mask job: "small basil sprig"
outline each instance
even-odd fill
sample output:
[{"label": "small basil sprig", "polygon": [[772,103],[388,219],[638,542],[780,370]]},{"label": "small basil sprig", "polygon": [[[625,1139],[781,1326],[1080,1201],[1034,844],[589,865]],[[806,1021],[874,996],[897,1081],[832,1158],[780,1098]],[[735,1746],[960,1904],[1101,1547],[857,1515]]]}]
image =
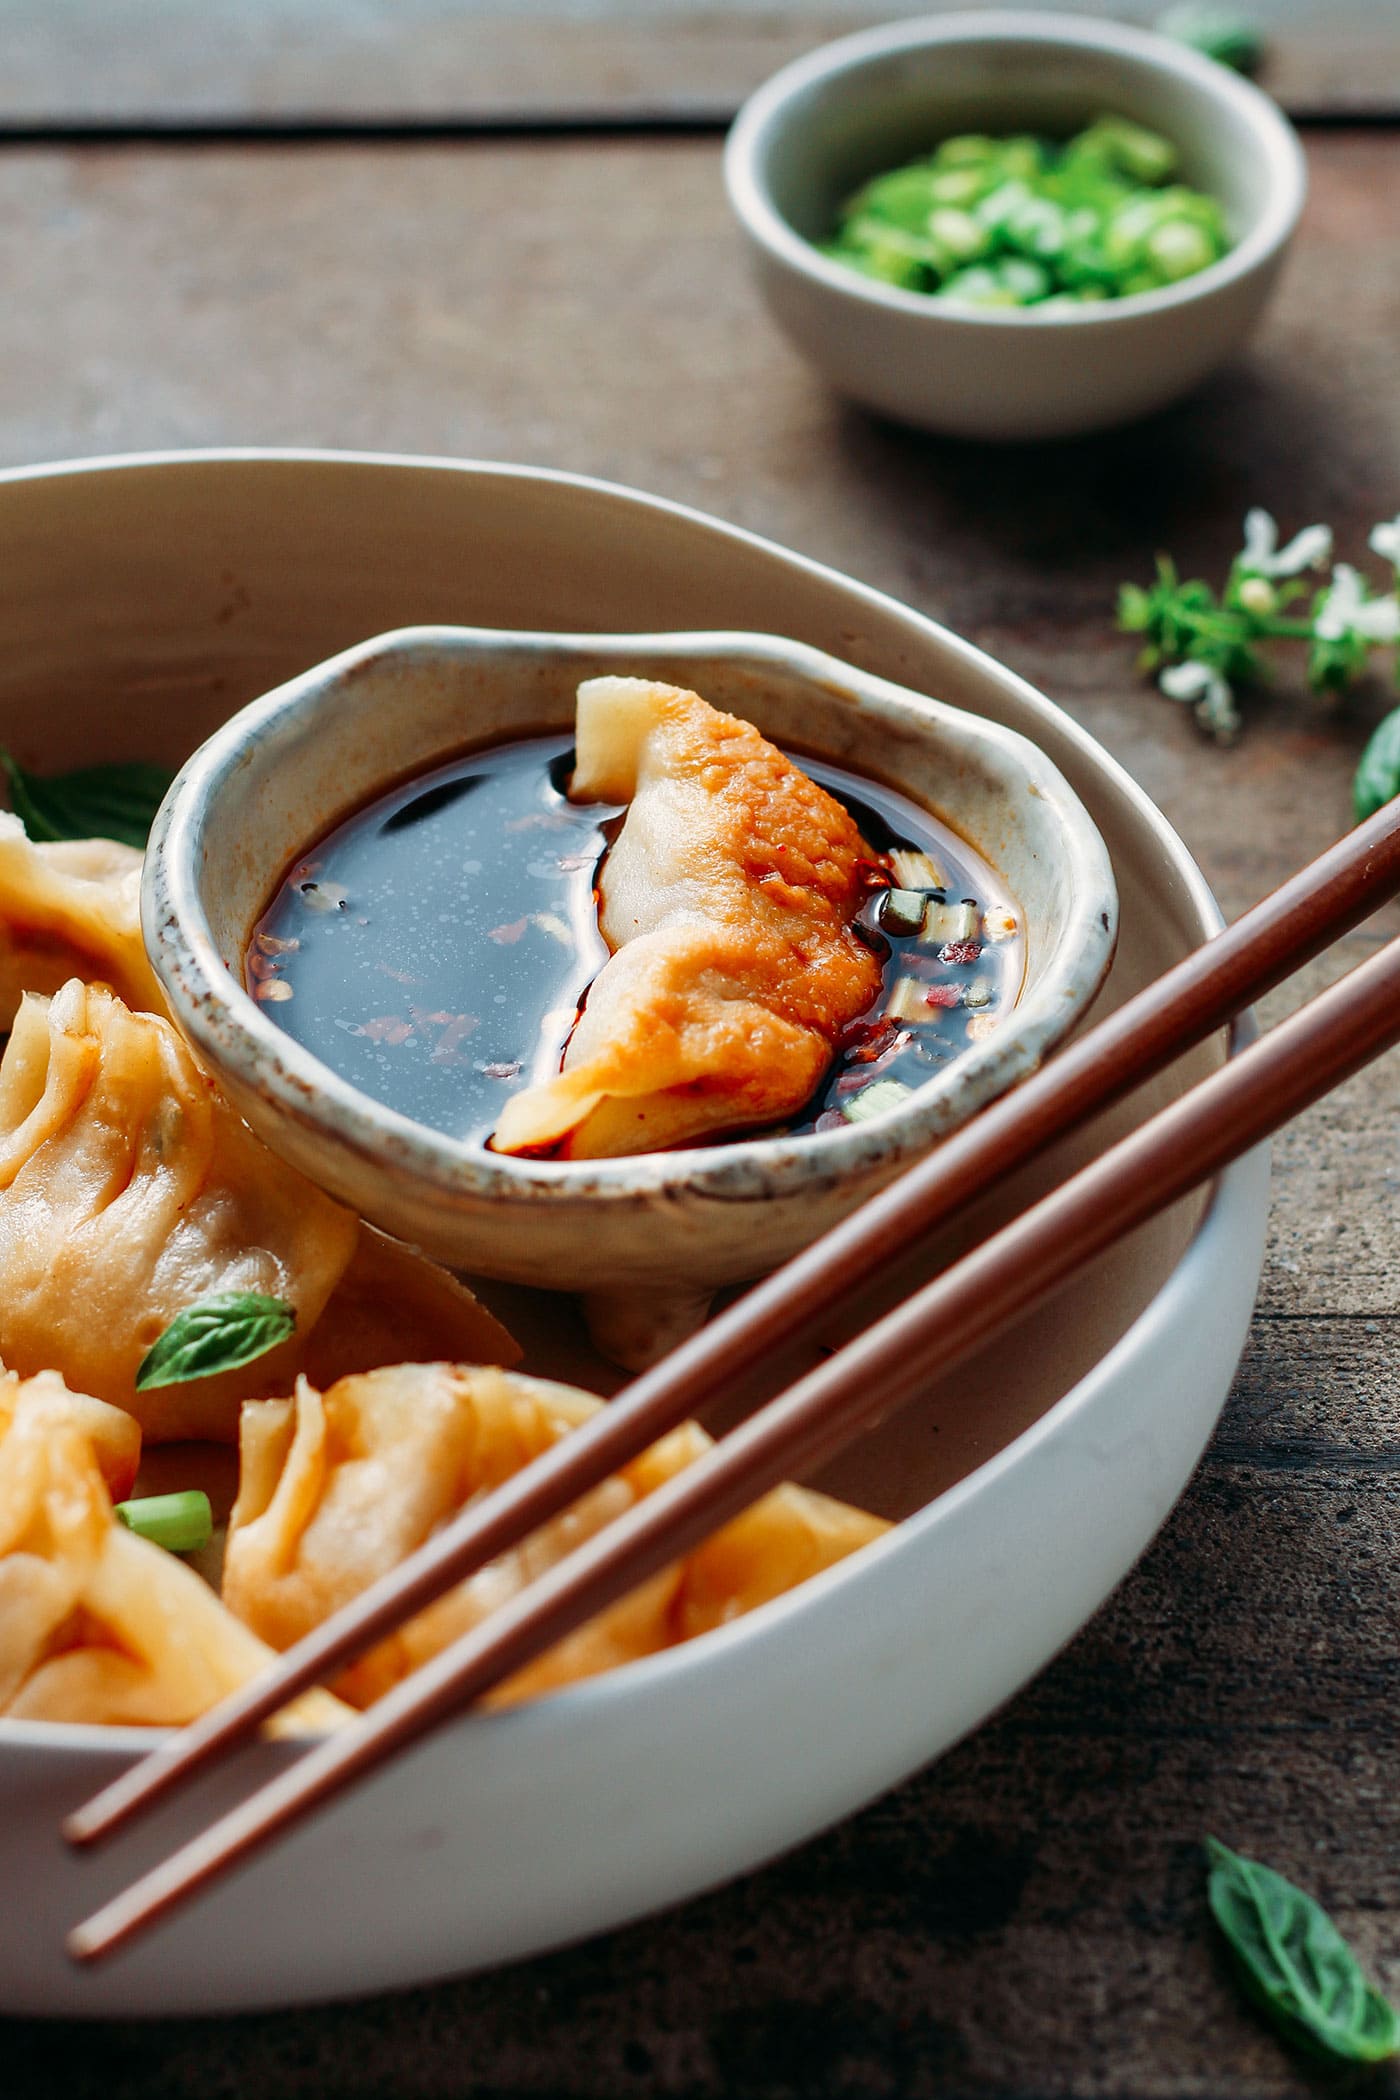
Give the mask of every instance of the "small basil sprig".
[{"label": "small basil sprig", "polygon": [[[1129,583],[1120,588],[1118,626],[1145,639],[1138,666],[1153,675],[1168,697],[1191,705],[1200,728],[1220,742],[1231,742],[1242,729],[1235,688],[1264,680],[1274,645],[1304,644],[1306,681],[1317,694],[1334,699],[1365,676],[1378,651],[1393,650],[1392,667],[1400,677],[1400,516],[1378,523],[1367,537],[1370,549],[1390,565],[1392,574],[1385,588],[1347,562],[1332,562],[1333,534],[1325,524],[1308,525],[1280,546],[1277,522],[1262,508],[1253,508],[1244,520],[1244,541],[1219,592],[1201,578],[1182,578],[1169,558],[1159,555],[1156,578],[1147,586]],[[1307,571],[1331,571],[1319,587],[1306,580]]]},{"label": "small basil sprig", "polygon": [[208,1377],[241,1367],[272,1350],[293,1333],[296,1323],[295,1307],[264,1294],[229,1292],[211,1296],[184,1309],[161,1335],[143,1359],[135,1379],[136,1390],[143,1391]]},{"label": "small basil sprig", "polygon": [[175,776],[161,767],[141,762],[97,766],[45,777],[29,773],[7,752],[0,750],[0,764],[8,777],[11,805],[32,840],[48,842],[104,837],[143,851],[158,808]]},{"label": "small basil sprig", "polygon": [[1400,2053],[1400,2015],[1367,1981],[1345,1940],[1321,1906],[1285,1878],[1208,1837],[1205,1847],[1210,1865],[1207,1894],[1211,1909],[1228,1942],[1246,1992],[1288,2039],[1309,2052],[1354,2063],[1377,2063]]},{"label": "small basil sprig", "polygon": [[1256,72],[1263,56],[1263,39],[1256,25],[1247,17],[1210,0],[1181,0],[1152,24],[1159,33],[1186,44],[1228,68],[1245,73]]},{"label": "small basil sprig", "polygon": [[1400,707],[1382,719],[1364,749],[1353,783],[1353,801],[1357,821],[1362,822],[1400,794]]}]

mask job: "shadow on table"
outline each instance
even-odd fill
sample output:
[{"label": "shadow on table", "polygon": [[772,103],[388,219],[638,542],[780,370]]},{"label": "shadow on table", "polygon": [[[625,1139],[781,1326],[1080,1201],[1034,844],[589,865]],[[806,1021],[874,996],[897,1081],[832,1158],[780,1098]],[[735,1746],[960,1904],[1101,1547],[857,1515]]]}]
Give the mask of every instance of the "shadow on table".
[{"label": "shadow on table", "polygon": [[1319,518],[1341,525],[1363,512],[1368,524],[1395,511],[1394,476],[1371,422],[1301,384],[1278,362],[1242,364],[1181,405],[1124,430],[1083,439],[1012,446],[931,437],[847,406],[838,409],[834,440],[873,508],[888,509],[906,531],[912,511],[922,504],[932,533],[955,529],[964,539],[964,558],[982,548],[989,561],[1023,561],[1068,578],[1119,560],[1147,545],[1169,548],[1207,576],[1221,572],[1240,543],[1240,520],[1253,504],[1275,510],[1285,531]]}]

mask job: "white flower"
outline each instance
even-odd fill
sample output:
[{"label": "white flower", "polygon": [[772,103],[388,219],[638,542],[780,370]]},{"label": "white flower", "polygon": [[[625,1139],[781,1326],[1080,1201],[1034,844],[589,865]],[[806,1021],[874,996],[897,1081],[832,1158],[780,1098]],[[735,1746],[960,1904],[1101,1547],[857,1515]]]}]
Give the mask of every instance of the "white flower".
[{"label": "white flower", "polygon": [[1400,571],[1400,515],[1391,520],[1377,524],[1370,534],[1369,546]]},{"label": "white flower", "polygon": [[1168,697],[1192,704],[1196,721],[1205,732],[1221,743],[1231,742],[1239,732],[1241,721],[1229,683],[1219,671],[1201,662],[1190,660],[1166,667],[1159,676],[1159,686]]},{"label": "white flower", "polygon": [[1339,641],[1350,634],[1383,645],[1400,640],[1400,599],[1392,595],[1368,599],[1360,573],[1353,566],[1339,563],[1334,570],[1332,583],[1314,619],[1313,630],[1318,640]]},{"label": "white flower", "polygon": [[1244,523],[1245,545],[1238,559],[1240,568],[1245,574],[1269,577],[1288,577],[1298,575],[1306,568],[1323,568],[1330,557],[1332,546],[1332,529],[1322,524],[1305,527],[1282,548],[1278,548],[1278,527],[1273,517],[1261,508],[1253,508],[1247,513]]}]

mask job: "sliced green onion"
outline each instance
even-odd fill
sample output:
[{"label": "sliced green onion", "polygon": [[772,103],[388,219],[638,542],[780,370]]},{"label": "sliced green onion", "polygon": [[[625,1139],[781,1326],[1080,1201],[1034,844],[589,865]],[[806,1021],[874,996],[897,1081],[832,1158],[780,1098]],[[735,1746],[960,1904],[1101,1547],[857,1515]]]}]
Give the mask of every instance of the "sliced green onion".
[{"label": "sliced green onion", "polygon": [[911,1023],[927,1022],[931,1016],[924,983],[913,976],[903,976],[896,980],[885,1006],[884,1015],[889,1020]]},{"label": "sliced green onion", "polygon": [[1159,134],[1122,118],[1101,118],[1075,141],[1078,146],[1100,151],[1111,166],[1135,182],[1151,185],[1164,183],[1176,170],[1178,157],[1172,144]]},{"label": "sliced green onion", "polygon": [[938,169],[994,166],[1000,168],[1003,147],[1008,142],[987,135],[975,134],[960,134],[941,142],[934,155],[933,164]]},{"label": "sliced green onion", "polygon": [[1052,289],[1052,279],[1042,263],[1026,256],[1006,256],[996,267],[996,275],[1003,288],[1013,294],[1018,303],[1029,305],[1047,297]]},{"label": "sliced green onion", "polygon": [[186,1553],[200,1549],[208,1543],[212,1533],[212,1512],[208,1497],[203,1491],[192,1490],[134,1499],[116,1503],[114,1512],[118,1519],[134,1533],[173,1553]]},{"label": "sliced green onion", "polygon": [[874,1082],[841,1103],[841,1111],[848,1122],[861,1122],[888,1112],[910,1096],[914,1089],[895,1079],[882,1079]]},{"label": "sliced green onion", "polygon": [[1183,220],[1172,220],[1164,223],[1150,236],[1146,245],[1150,265],[1168,283],[1176,282],[1205,268],[1216,259],[1218,251],[1204,229]]},{"label": "sliced green onion", "polygon": [[961,902],[944,904],[932,903],[927,910],[924,923],[924,939],[930,945],[940,947],[949,943],[964,942],[978,938],[979,914],[975,904]]},{"label": "sliced green onion", "polygon": [[971,212],[945,205],[930,212],[927,224],[928,236],[951,256],[955,263],[962,264],[980,260],[991,250],[991,233]]},{"label": "sliced green onion", "polygon": [[875,178],[869,182],[850,200],[844,220],[845,230],[853,234],[864,228],[894,230],[910,236],[924,236],[928,231],[932,197],[932,177],[926,164],[918,163]]},{"label": "sliced green onion", "polygon": [[943,889],[946,879],[927,853],[915,849],[894,848],[888,857],[898,886],[906,890],[922,890]]},{"label": "sliced green onion", "polygon": [[879,925],[882,930],[893,935],[906,936],[919,933],[923,928],[927,899],[921,891],[903,888],[893,888],[882,895],[879,913]]},{"label": "sliced green onion", "polygon": [[968,985],[964,993],[964,1005],[970,1009],[977,1010],[989,1007],[994,999],[995,989],[990,979],[980,976]]},{"label": "sliced green onion", "polygon": [[976,204],[987,189],[987,176],[983,170],[970,167],[954,167],[935,173],[928,179],[927,194],[934,205],[961,209]]},{"label": "sliced green onion", "polygon": [[948,299],[978,306],[1009,307],[1019,306],[1022,302],[1018,292],[1003,281],[991,267],[973,264],[949,277],[942,287],[942,295]]},{"label": "sliced green onion", "polygon": [[1021,136],[996,139],[973,134],[945,140],[933,153],[873,177],[848,201],[823,252],[853,268],[902,289],[985,307],[1037,306],[1075,296],[1113,298],[1166,286],[1209,266],[1229,245],[1220,202],[1177,181],[1177,150],[1172,141],[1121,116],[1105,115],[1065,142]]}]

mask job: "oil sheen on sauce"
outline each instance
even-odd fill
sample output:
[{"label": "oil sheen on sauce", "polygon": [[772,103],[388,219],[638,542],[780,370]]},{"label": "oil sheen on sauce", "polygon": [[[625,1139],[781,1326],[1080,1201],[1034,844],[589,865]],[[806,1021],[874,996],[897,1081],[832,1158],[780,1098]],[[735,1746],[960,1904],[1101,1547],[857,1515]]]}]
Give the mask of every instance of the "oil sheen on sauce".
[{"label": "oil sheen on sauce", "polygon": [[[598,927],[595,888],[605,851],[626,812],[606,805],[574,805],[565,794],[574,759],[569,736],[533,737],[464,755],[390,790],[342,822],[289,870],[256,928],[246,959],[247,986],[276,1024],[346,1082],[417,1122],[461,1140],[485,1143],[508,1095],[556,1074],[581,1004],[609,953]],[[931,943],[882,931],[878,892],[860,919],[885,968],[883,991],[868,1017],[847,1029],[820,1090],[787,1128],[797,1133],[846,1121],[853,1097],[879,1078],[916,1086],[986,1033],[1019,994],[1024,958],[1015,911],[999,878],[959,836],[898,791],[801,755],[795,761],[848,808],[876,854],[903,847],[927,854],[945,881],[929,902],[946,908],[943,929],[965,938]],[[902,980],[904,1020],[886,1019],[883,1007]],[[918,1018],[910,1024],[910,979],[928,991],[914,998]]]}]

